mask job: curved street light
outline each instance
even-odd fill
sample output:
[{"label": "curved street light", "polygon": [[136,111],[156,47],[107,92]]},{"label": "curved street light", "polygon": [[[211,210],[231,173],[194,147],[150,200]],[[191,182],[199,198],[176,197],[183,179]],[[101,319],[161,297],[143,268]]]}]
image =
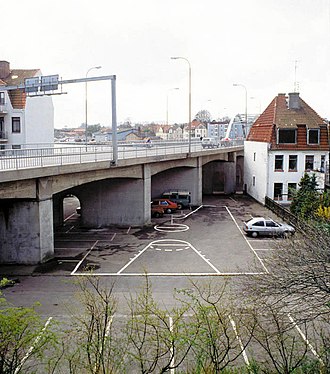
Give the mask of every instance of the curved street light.
[{"label": "curved street light", "polygon": [[189,69],[189,103],[188,108],[189,106],[189,114],[188,131],[189,131],[188,136],[188,152],[190,155],[191,151],[191,67],[190,63],[188,59],[184,57],[171,57],[171,59],[180,59],[184,60],[188,63]]},{"label": "curved street light", "polygon": [[247,90],[246,86],[245,86],[242,84],[234,83],[233,86],[239,87],[243,87],[245,91],[245,129],[243,129],[243,135],[244,139],[246,136],[245,132],[247,131],[247,126],[248,122],[247,115],[247,99],[248,93],[247,95]]},{"label": "curved street light", "polygon": [[[85,143],[87,147],[87,133],[88,119],[87,121],[88,113],[87,96],[87,80],[85,83]],[[86,76],[86,80],[89,72],[94,69],[99,69],[102,67],[100,66],[94,66],[96,67],[92,67],[87,70],[85,78]]]}]

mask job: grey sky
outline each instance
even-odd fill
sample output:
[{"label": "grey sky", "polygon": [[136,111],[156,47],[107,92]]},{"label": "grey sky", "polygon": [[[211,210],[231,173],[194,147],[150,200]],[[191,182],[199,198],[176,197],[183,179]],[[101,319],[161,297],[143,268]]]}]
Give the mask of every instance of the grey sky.
[{"label": "grey sky", "polygon": [[[330,0],[236,0],[231,2],[220,0],[96,0],[92,1],[80,0],[13,0],[1,3],[1,26],[3,38],[1,59],[9,61],[12,68],[40,68],[44,75],[57,74],[64,79],[84,77],[91,66],[101,65],[103,69],[91,71],[89,75],[117,75],[117,108],[118,120],[166,122],[166,100],[168,94],[169,122],[188,122],[188,64],[182,60],[171,60],[170,56],[182,56],[190,61],[192,69],[192,115],[203,109],[209,110],[213,118],[245,111],[245,90],[241,87],[233,87],[233,82],[245,85],[248,91],[248,112],[258,113],[280,92],[286,93],[293,90],[295,75],[295,60],[297,60],[297,79],[301,96],[309,104],[323,117],[330,117],[330,71],[329,67],[330,47]],[[78,127],[84,120],[84,84],[62,86],[68,94],[54,97],[56,127],[69,126]],[[89,122],[110,125],[110,82],[95,82],[88,85]],[[170,90],[177,86],[180,90]]]}]

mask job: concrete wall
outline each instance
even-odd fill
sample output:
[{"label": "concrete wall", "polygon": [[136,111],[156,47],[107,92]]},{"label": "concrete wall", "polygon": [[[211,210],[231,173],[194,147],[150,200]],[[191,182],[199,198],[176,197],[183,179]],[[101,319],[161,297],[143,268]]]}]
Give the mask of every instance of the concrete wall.
[{"label": "concrete wall", "polygon": [[202,167],[200,166],[198,167],[182,167],[170,169],[159,173],[152,176],[151,191],[151,199],[154,198],[161,197],[162,193],[167,190],[174,189],[191,191],[191,201],[192,205],[200,205],[202,202]]},{"label": "concrete wall", "polygon": [[104,227],[112,225],[127,226],[142,226],[150,223],[150,177],[145,179],[110,179],[96,182],[85,185],[72,190],[79,199],[81,204],[81,222],[84,227]]},{"label": "concrete wall", "polygon": [[45,261],[53,256],[54,252],[54,248],[52,206],[52,200],[36,201],[20,201],[9,200],[1,202],[0,213],[0,263],[10,263],[33,264]]},{"label": "concrete wall", "polygon": [[222,193],[227,194],[234,193],[236,188],[236,162],[213,161],[203,166],[203,194],[213,194]]}]

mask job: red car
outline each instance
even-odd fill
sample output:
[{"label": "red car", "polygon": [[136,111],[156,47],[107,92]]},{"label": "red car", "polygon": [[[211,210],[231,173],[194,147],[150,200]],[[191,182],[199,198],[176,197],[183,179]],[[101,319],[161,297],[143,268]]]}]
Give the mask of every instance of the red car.
[{"label": "red car", "polygon": [[164,210],[165,213],[171,213],[176,210],[178,209],[178,207],[177,203],[175,203],[168,199],[154,199],[151,204],[153,206],[161,206]]}]

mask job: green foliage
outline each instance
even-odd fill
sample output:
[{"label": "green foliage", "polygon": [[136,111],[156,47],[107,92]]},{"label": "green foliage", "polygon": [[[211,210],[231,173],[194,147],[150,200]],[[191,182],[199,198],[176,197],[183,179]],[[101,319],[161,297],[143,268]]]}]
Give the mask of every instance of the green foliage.
[{"label": "green foliage", "polygon": [[[44,328],[44,322],[37,313],[34,306],[30,308],[22,307],[14,307],[8,304],[5,298],[0,298],[0,372],[4,374],[32,373],[32,369],[36,364],[36,359],[39,365],[43,360],[45,351],[54,340],[54,336],[50,330]],[[8,280],[4,279],[0,282],[5,285]]]},{"label": "green foliage", "polygon": [[290,211],[301,219],[306,220],[313,218],[317,209],[319,205],[319,199],[320,195],[317,190],[317,186],[316,177],[314,173],[311,177],[306,172],[301,179],[299,185],[299,189],[295,191],[291,191],[293,198],[292,202],[290,206]]}]

